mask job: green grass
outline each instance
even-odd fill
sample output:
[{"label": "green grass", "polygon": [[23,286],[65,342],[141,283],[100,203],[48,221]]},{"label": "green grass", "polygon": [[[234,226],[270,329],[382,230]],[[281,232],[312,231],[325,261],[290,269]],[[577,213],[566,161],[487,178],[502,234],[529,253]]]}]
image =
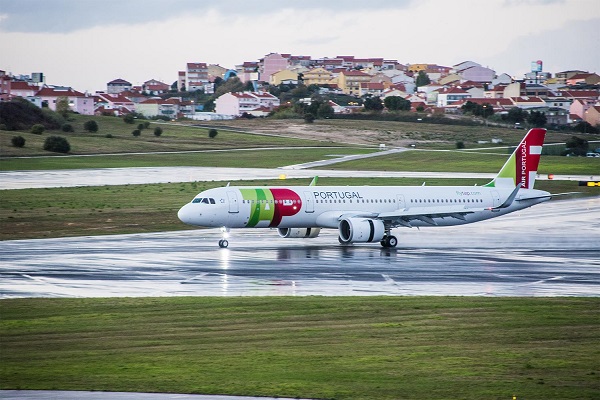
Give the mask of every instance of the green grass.
[{"label": "green grass", "polygon": [[[71,146],[71,154],[121,153],[130,152],[174,151],[252,148],[257,147],[296,146],[332,146],[328,142],[295,138],[290,138],[231,132],[224,129],[218,129],[219,133],[216,138],[208,138],[208,129],[194,127],[190,125],[176,125],[151,122],[150,127],[142,131],[142,135],[136,138],[131,133],[137,126],[138,120],[134,125],[126,124],[121,118],[75,115],[71,115],[74,133],[66,133],[59,130],[45,132],[41,135],[35,135],[27,132],[9,131],[0,131],[0,156],[5,157],[18,156],[57,155],[43,150],[44,139],[51,135],[58,135],[67,138]],[[83,128],[83,124],[90,119],[96,120],[99,126],[99,131],[95,133],[86,132]],[[16,148],[11,145],[11,138],[18,135],[22,136],[27,140],[24,148]],[[163,127],[163,134],[159,137],[154,136],[153,131],[156,126]],[[106,135],[113,135],[107,139]]]},{"label": "green grass", "polygon": [[[184,183],[58,188],[8,190],[0,191],[0,240],[111,234],[136,233],[193,229],[178,220],[176,215],[179,208],[193,198],[197,193],[210,188],[223,186],[225,182],[196,182]],[[319,185],[420,185],[425,181],[430,185],[483,185],[487,180],[467,179],[428,179],[338,178],[319,178]],[[535,187],[555,193],[572,192],[576,191],[588,196],[600,195],[600,187],[578,187],[577,182],[561,181],[537,181]],[[290,179],[288,180],[267,180],[231,182],[232,185],[257,185],[261,186],[288,185],[309,185],[310,179]]]},{"label": "green grass", "polygon": [[26,299],[2,300],[0,328],[1,342],[0,388],[5,389],[49,389],[160,392],[296,397],[328,399],[484,399],[510,399],[514,394],[520,399],[597,399],[599,384],[600,298],[543,298],[347,297],[285,297],[265,298],[240,298],[126,298],[104,299]]},{"label": "green grass", "polygon": [[362,154],[376,151],[372,149],[349,148],[345,147],[331,148],[319,148],[266,149],[254,150],[242,150],[199,152],[187,153],[153,154],[103,155],[73,157],[14,158],[7,158],[0,160],[0,170],[38,170],[102,168],[151,167],[184,166],[273,168],[331,158],[335,155]]},{"label": "green grass", "polygon": [[[433,151],[424,150],[420,151],[411,151],[360,160],[348,161],[326,167],[330,169],[358,170],[403,171],[454,172],[471,172],[494,173],[498,172],[507,160],[510,154],[482,154],[478,152],[456,151]],[[542,156],[538,173],[543,174],[580,175],[600,175],[600,158],[549,156]]]}]

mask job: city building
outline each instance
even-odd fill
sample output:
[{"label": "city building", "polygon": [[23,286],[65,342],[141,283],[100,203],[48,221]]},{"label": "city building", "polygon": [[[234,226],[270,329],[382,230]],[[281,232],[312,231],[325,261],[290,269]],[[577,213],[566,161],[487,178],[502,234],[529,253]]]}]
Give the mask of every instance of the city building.
[{"label": "city building", "polygon": [[124,79],[118,78],[107,83],[107,93],[112,94],[118,94],[122,92],[131,90],[132,88],[132,84]]}]

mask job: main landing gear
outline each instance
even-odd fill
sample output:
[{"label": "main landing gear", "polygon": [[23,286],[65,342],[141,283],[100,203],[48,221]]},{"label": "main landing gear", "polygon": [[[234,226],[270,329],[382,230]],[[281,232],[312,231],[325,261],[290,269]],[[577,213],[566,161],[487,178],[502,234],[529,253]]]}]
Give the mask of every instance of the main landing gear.
[{"label": "main landing gear", "polygon": [[397,238],[395,236],[391,235],[387,235],[382,238],[382,239],[380,243],[382,247],[387,248],[392,248],[397,246],[398,242]]}]

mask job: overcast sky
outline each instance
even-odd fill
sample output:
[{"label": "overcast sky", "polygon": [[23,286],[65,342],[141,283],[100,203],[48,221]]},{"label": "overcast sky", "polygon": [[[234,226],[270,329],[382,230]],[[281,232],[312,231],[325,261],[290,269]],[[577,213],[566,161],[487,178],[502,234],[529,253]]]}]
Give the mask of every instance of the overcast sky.
[{"label": "overcast sky", "polygon": [[214,63],[229,68],[246,61],[255,61],[272,52],[311,56],[315,58],[342,55],[395,59],[402,63],[433,63],[450,66],[466,60],[476,61],[497,71],[520,77],[529,70],[531,61],[542,59],[545,71],[554,72],[572,69],[581,69],[600,73],[600,0],[594,0],[295,0],[0,0],[0,69],[15,74],[45,73],[47,84],[71,86],[80,91],[106,90],[106,82],[122,77],[135,85],[153,78],[172,84],[188,62]]}]

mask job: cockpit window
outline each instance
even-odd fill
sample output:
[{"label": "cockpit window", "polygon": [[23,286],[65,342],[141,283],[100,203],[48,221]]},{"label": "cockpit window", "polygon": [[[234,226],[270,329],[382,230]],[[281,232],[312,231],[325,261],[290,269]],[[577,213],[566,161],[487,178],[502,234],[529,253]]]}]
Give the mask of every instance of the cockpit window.
[{"label": "cockpit window", "polygon": [[192,203],[196,203],[211,204],[216,204],[215,199],[213,198],[197,198],[193,199]]}]

